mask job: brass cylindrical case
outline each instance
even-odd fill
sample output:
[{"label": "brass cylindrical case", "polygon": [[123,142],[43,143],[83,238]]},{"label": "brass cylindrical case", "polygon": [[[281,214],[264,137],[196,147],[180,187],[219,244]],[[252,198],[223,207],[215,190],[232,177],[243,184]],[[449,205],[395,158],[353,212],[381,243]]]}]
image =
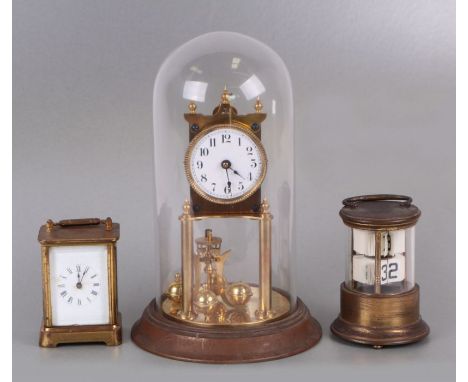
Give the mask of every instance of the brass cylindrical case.
[{"label": "brass cylindrical case", "polygon": [[416,283],[414,288],[407,292],[391,295],[377,294],[366,294],[350,290],[343,282],[341,288],[341,313],[331,326],[331,331],[336,335],[346,340],[358,343],[369,344],[377,347],[415,342],[423,338],[429,334],[429,326],[421,319],[419,309],[419,287]]}]

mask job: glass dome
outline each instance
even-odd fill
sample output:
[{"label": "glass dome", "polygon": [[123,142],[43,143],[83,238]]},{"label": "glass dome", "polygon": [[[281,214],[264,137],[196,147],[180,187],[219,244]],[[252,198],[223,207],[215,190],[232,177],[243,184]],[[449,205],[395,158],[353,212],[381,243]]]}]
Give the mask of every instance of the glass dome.
[{"label": "glass dome", "polygon": [[291,312],[296,302],[291,267],[294,248],[293,232],[294,202],[293,103],[290,76],[281,58],[267,46],[247,36],[230,32],[216,32],[200,36],[179,47],[164,62],[155,79],[153,104],[154,110],[155,221],[157,250],[160,262],[160,287],[156,297],[164,314],[175,319],[199,325],[248,325],[277,319]]}]

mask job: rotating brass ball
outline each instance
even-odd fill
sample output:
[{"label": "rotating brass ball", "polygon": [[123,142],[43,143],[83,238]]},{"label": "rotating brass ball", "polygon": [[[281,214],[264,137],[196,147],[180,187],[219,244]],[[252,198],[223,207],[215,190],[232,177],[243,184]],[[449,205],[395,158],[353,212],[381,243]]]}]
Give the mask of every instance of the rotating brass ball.
[{"label": "rotating brass ball", "polygon": [[245,305],[249,301],[253,294],[251,289],[249,285],[245,283],[240,282],[236,282],[230,284],[226,289],[225,293],[225,297],[228,303],[233,306]]}]

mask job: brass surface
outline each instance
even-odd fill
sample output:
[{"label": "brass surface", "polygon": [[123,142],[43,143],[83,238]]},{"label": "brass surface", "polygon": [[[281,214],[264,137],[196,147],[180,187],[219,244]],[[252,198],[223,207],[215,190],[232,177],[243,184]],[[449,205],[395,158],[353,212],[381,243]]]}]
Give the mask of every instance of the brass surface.
[{"label": "brass surface", "polygon": [[193,318],[193,311],[192,307],[193,299],[192,287],[193,281],[193,267],[192,263],[193,255],[193,224],[190,218],[191,208],[190,202],[186,200],[183,206],[183,213],[179,219],[181,223],[181,244],[182,266],[183,290],[182,304],[183,308],[180,316],[189,320]]},{"label": "brass surface", "polygon": [[[43,298],[43,318],[39,342],[40,346],[53,347],[60,343],[83,342],[104,342],[110,345],[117,345],[121,343],[121,319],[118,312],[116,242],[119,237],[119,223],[112,223],[111,230],[106,232],[106,226],[109,227],[109,218],[104,221],[93,222],[89,223],[89,219],[78,219],[63,221],[52,225],[52,231],[48,232],[49,223],[41,227],[38,239],[41,245],[42,280]],[[102,245],[107,244],[108,297],[109,301],[108,309],[109,325],[87,325],[53,326],[52,307],[50,285],[51,281],[49,258],[50,247],[65,246]],[[87,222],[94,227],[87,226]]]},{"label": "brass surface", "polygon": [[[243,124],[233,119],[230,123],[214,125],[200,132],[190,143],[187,149],[184,160],[184,168],[187,179],[192,189],[201,197],[213,203],[225,205],[238,203],[247,199],[255,193],[260,187],[266,175],[267,169],[267,158],[265,150],[259,138],[250,131],[250,127]],[[206,193],[195,181],[191,169],[191,158],[195,147],[200,140],[206,135],[214,131],[223,128],[227,128],[240,131],[248,136],[255,144],[257,146],[262,164],[262,171],[260,177],[252,188],[242,195],[235,198],[225,199],[214,197]]]},{"label": "brass surface", "polygon": [[361,293],[350,290],[343,282],[341,286],[341,310],[340,315],[331,326],[332,332],[339,337],[348,341],[377,346],[404,344],[418,341],[425,337],[429,334],[429,326],[421,319],[419,311],[419,288],[417,284],[410,291],[399,294],[387,295],[375,295]]},{"label": "brass surface", "polygon": [[41,326],[39,344],[42,347],[55,347],[60,344],[71,343],[98,342],[102,342],[109,346],[113,346],[120,345],[122,341],[121,316],[118,312],[116,323],[107,325],[95,325],[69,326],[49,327],[43,322]]},{"label": "brass surface", "polygon": [[225,295],[226,300],[231,306],[235,306],[244,305],[248,303],[253,294],[251,289],[249,285],[245,283],[240,282],[236,282],[230,284],[226,290]]},{"label": "brass surface", "polygon": [[271,281],[271,232],[272,228],[271,226],[272,216],[269,210],[268,200],[264,199],[261,206],[261,218],[259,222],[259,269],[260,291],[260,296],[258,309],[256,314],[260,320],[270,315],[272,310],[271,305],[271,290],[272,286]]},{"label": "brass surface", "polygon": [[[291,308],[288,297],[276,290],[272,290],[272,310],[276,313],[262,318],[258,318],[255,313],[259,305],[259,286],[248,284],[253,294],[246,304],[239,306],[231,306],[228,302],[225,296],[216,296],[216,301],[211,305],[211,309],[207,309],[206,314],[201,313],[197,315],[189,320],[182,316],[177,311],[177,304],[175,304],[169,299],[163,296],[163,300],[161,304],[161,309],[164,315],[173,319],[184,322],[191,325],[196,325],[206,327],[223,325],[228,326],[246,326],[255,325],[280,319],[289,313]],[[223,317],[222,322],[213,319],[213,313]],[[214,309],[218,309],[217,313]]]},{"label": "brass surface", "polygon": [[341,316],[344,320],[364,326],[373,327],[380,327],[403,326],[413,323],[419,319],[419,288],[417,285],[409,291],[398,294],[384,295],[366,294],[353,291],[344,285],[342,285],[341,292]]},{"label": "brass surface", "polygon": [[257,97],[255,105],[255,110],[258,114],[259,113],[261,112],[263,108],[263,104],[261,102],[259,97]]}]

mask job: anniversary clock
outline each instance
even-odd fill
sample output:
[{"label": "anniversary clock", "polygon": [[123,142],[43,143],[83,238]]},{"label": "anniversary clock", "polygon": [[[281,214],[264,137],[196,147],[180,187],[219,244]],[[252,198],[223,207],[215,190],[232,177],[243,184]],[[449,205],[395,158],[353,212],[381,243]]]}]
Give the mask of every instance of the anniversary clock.
[{"label": "anniversary clock", "polygon": [[389,345],[400,345],[415,342],[429,335],[429,326],[421,319],[419,307],[419,287],[414,278],[415,234],[415,226],[421,214],[420,210],[413,204],[410,197],[399,195],[365,195],[345,199],[340,214],[343,221],[349,228],[350,246],[347,255],[346,281],[341,285],[341,313],[331,326],[332,332],[340,338],[353,342],[371,345],[377,348]]},{"label": "anniversary clock", "polygon": [[41,245],[42,261],[43,305],[43,320],[40,333],[40,347],[54,347],[62,343],[85,342],[103,342],[108,345],[119,345],[121,341],[121,321],[117,305],[117,288],[116,243],[119,238],[119,225],[108,218],[104,220],[94,219],[72,219],[55,222],[49,220],[40,229],[38,239]]},{"label": "anniversary clock", "polygon": [[285,357],[307,350],[319,341],[322,331],[302,301],[296,297],[291,263],[295,252],[294,199],[293,105],[289,74],[281,58],[264,44],[243,35],[227,32],[215,32],[196,38],[174,51],[163,64],[156,78],[154,93],[155,209],[155,234],[160,267],[160,288],[132,329],[132,339],[141,348],[158,355],[181,360],[217,363],[253,362]]}]

